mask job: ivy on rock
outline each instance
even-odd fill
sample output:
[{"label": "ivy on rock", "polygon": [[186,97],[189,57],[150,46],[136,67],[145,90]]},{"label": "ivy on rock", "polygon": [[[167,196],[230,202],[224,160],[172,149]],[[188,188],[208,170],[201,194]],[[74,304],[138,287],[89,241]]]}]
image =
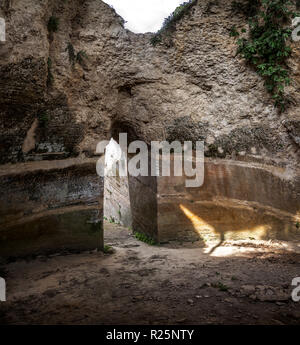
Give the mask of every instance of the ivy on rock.
[{"label": "ivy on rock", "polygon": [[291,47],[288,43],[290,39],[292,31],[290,27],[291,19],[298,15],[291,8],[292,2],[288,0],[261,0],[261,5],[257,12],[254,16],[249,18],[249,29],[248,38],[240,36],[247,31],[243,28],[240,34],[233,26],[230,35],[234,37],[238,37],[237,42],[238,47],[237,54],[243,57],[249,64],[253,66],[258,74],[264,78],[267,91],[271,94],[277,107],[282,111],[286,108],[287,100],[284,91],[284,87],[290,84],[289,70],[287,64],[287,59],[291,54]]}]

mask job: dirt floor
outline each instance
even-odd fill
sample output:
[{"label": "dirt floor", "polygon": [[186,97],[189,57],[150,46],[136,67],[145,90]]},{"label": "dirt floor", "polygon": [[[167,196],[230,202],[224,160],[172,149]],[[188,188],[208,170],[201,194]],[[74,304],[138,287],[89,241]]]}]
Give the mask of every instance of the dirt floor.
[{"label": "dirt floor", "polygon": [[117,225],[106,223],[105,228],[106,243],[115,248],[113,253],[105,254],[94,251],[76,254],[64,255],[41,256],[33,260],[13,262],[1,268],[0,275],[6,277],[7,287],[7,302],[0,303],[0,324],[183,324],[300,324],[300,304],[291,300],[292,279],[300,275],[300,244],[275,241],[266,242],[251,240],[235,242],[226,241],[214,249],[215,243],[210,243],[204,248],[195,243],[182,244],[176,243],[159,246],[150,246],[135,239],[128,230]]}]

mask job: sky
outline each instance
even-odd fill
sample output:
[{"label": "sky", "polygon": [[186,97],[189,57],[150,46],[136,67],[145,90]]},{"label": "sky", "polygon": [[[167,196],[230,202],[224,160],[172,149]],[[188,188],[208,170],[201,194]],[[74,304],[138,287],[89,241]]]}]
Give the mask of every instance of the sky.
[{"label": "sky", "polygon": [[169,16],[175,9],[178,5],[184,2],[184,0],[102,0],[106,3],[112,6],[121,17],[127,22],[125,25],[126,28],[136,33],[155,32],[160,29],[165,18]]}]

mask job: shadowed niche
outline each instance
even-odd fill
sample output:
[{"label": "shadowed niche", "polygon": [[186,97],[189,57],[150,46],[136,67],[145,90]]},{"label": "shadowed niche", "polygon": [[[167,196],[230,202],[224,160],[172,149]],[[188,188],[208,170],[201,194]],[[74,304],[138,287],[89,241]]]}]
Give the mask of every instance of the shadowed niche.
[{"label": "shadowed niche", "polygon": [[[156,177],[148,176],[145,177],[141,176],[134,177],[129,174],[126,176],[119,176],[117,166],[117,176],[109,177],[105,177],[104,198],[104,217],[111,222],[119,223],[128,227],[132,227],[133,231],[146,234],[157,241],[157,184]],[[112,123],[110,134],[112,138],[118,143],[120,133],[126,133],[127,137],[128,145],[132,142],[142,138],[140,129],[137,124],[127,121],[117,120]],[[150,173],[150,156],[148,162],[149,171]]]}]

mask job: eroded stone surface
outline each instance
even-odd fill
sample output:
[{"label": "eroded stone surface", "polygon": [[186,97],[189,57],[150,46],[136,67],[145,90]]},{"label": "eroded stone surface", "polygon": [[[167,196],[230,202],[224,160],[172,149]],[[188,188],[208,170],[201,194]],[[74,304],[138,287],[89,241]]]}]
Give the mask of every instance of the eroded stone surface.
[{"label": "eroded stone surface", "polygon": [[[286,112],[279,114],[265,88],[262,79],[236,55],[236,42],[228,35],[233,25],[240,28],[247,24],[243,14],[233,13],[230,0],[212,2],[208,0],[198,1],[188,14],[176,24],[176,30],[155,48],[150,43],[151,34],[135,34],[124,29],[122,20],[114,10],[100,0],[71,0],[67,2],[29,0],[0,3],[0,15],[6,19],[6,43],[0,47],[0,163],[37,160],[64,159],[75,156],[94,156],[97,142],[121,131],[129,132],[130,137],[144,139],[148,144],[152,140],[204,140],[206,144],[205,156],[244,161],[245,168],[231,174],[225,169],[219,171],[215,184],[224,190],[220,196],[227,196],[229,186],[233,185],[228,178],[241,180],[245,177],[245,184],[253,185],[253,190],[233,189],[238,195],[238,200],[257,202],[262,206],[269,206],[299,216],[299,109],[300,99],[299,84],[299,44],[293,42],[293,52],[290,62],[292,83],[287,89],[291,102]],[[137,195],[157,182],[137,180],[128,181],[134,191],[130,196],[136,226],[151,234],[157,231],[157,210],[156,189],[148,189],[147,200]],[[273,173],[262,176],[251,168],[252,161],[280,169],[284,179],[276,179]],[[71,44],[75,52],[85,51],[88,58],[81,64],[72,62],[68,53]],[[35,131],[35,145],[30,145],[30,151],[24,150],[27,136],[36,120],[39,124]],[[58,32],[48,34],[47,25],[50,16],[58,17],[59,21]],[[265,197],[257,185],[265,187]]]},{"label": "eroded stone surface", "polygon": [[35,162],[13,165],[0,171],[0,245],[1,259],[11,257],[17,257],[66,249],[71,250],[98,248],[103,248],[103,229],[102,225],[103,211],[103,179],[96,174],[95,165],[95,160],[88,161],[72,160],[68,162],[64,161],[58,162],[54,161],[48,162]]},{"label": "eroded stone surface", "polygon": [[[186,16],[176,25],[176,29],[169,38],[154,48],[149,44],[150,34],[134,34],[123,28],[123,20],[107,5],[100,1],[90,0],[83,3],[77,0],[60,3],[49,0],[41,3],[34,0],[25,3],[19,0],[1,7],[1,12],[7,19],[7,39],[6,48],[10,53],[1,57],[1,117],[6,122],[2,130],[3,151],[1,158],[3,162],[22,159],[22,154],[18,155],[27,132],[36,116],[48,115],[48,125],[41,129],[37,142],[63,143],[69,154],[92,153],[98,140],[108,136],[111,125],[116,121],[120,121],[132,127],[145,140],[169,138],[184,139],[200,139],[208,141],[207,155],[214,156],[219,150],[223,156],[230,157],[242,152],[266,158],[275,158],[285,164],[294,166],[299,158],[297,151],[297,128],[299,108],[299,46],[293,43],[293,56],[290,62],[293,82],[288,91],[293,101],[285,114],[279,115],[263,85],[263,80],[240,59],[235,56],[236,46],[233,38],[228,36],[232,25],[240,27],[246,24],[246,20],[242,15],[232,12],[230,0],[210,4],[208,0],[198,2]],[[84,50],[88,57],[82,65],[70,63],[67,48],[70,42],[76,52]],[[47,22],[51,14],[59,19],[59,30],[50,36],[47,31]],[[49,56],[52,63],[51,72],[54,78],[53,86],[46,88],[48,70],[47,63]],[[10,141],[11,135],[15,136],[15,142]],[[282,123],[288,118],[287,126]]]}]

